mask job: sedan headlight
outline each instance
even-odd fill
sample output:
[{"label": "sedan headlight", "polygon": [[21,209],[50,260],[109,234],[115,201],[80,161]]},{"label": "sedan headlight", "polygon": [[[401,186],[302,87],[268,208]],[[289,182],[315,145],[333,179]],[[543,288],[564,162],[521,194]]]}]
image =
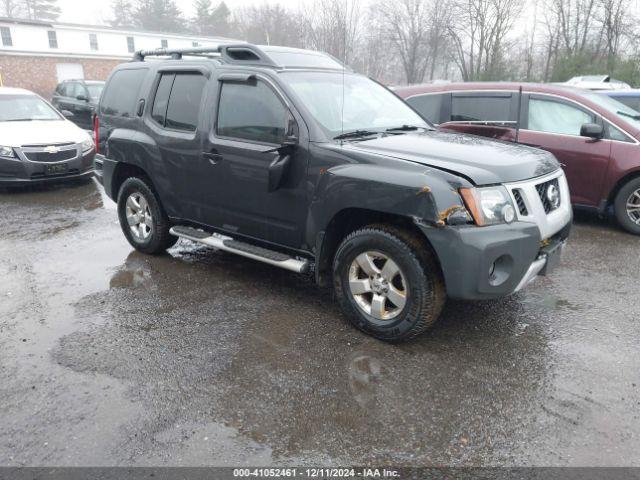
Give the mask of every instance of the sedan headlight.
[{"label": "sedan headlight", "polygon": [[93,140],[89,139],[88,139],[82,142],[82,152],[85,153],[86,153],[94,148],[94,144]]},{"label": "sedan headlight", "polygon": [[0,157],[5,157],[14,158],[15,154],[13,148],[8,146],[0,146]]},{"label": "sedan headlight", "polygon": [[506,188],[501,186],[495,186],[493,187],[471,188],[464,188],[460,189],[460,193],[464,201],[476,224],[481,226],[486,225],[491,225],[514,222],[516,216],[515,209]]}]

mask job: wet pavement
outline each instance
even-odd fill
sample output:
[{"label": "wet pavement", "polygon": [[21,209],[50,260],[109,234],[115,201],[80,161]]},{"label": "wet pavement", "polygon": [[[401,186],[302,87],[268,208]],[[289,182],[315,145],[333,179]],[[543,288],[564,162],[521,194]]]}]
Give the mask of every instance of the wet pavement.
[{"label": "wet pavement", "polygon": [[332,464],[455,465],[640,465],[637,446],[640,435],[640,298],[638,284],[640,238],[623,233],[613,224],[580,214],[560,269],[511,298],[492,302],[449,302],[437,327],[413,342],[391,346],[365,336],[346,324],[328,291],[320,290],[304,277],[181,240],[166,256],[151,257],[133,252],[120,232],[114,205],[93,181],[87,183],[0,195],[0,465],[328,465]]}]

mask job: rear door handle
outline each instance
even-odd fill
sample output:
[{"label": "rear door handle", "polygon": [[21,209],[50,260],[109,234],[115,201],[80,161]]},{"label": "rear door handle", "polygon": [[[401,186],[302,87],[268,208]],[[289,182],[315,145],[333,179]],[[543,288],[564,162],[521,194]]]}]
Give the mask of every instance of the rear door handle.
[{"label": "rear door handle", "polygon": [[202,152],[202,156],[203,158],[208,160],[213,166],[222,160],[223,160],[223,156],[221,154],[210,152]]}]

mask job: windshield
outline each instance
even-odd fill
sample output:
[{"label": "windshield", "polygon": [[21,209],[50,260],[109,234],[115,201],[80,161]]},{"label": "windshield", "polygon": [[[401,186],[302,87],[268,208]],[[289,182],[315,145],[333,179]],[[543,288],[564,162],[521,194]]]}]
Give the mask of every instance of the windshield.
[{"label": "windshield", "polygon": [[381,131],[406,125],[428,128],[432,127],[398,97],[377,83],[363,76],[330,72],[284,72],[282,77],[314,117],[331,137],[358,130]]},{"label": "windshield", "polygon": [[90,98],[93,100],[98,101],[100,97],[102,91],[104,87],[104,84],[88,84],[86,85]]},{"label": "windshield", "polygon": [[639,112],[616,100],[606,95],[606,94],[590,92],[584,92],[583,95],[588,99],[619,118],[624,121],[640,129],[640,112]]},{"label": "windshield", "polygon": [[61,116],[50,106],[40,98],[34,95],[0,95],[0,122],[13,121],[50,120],[62,120]]}]

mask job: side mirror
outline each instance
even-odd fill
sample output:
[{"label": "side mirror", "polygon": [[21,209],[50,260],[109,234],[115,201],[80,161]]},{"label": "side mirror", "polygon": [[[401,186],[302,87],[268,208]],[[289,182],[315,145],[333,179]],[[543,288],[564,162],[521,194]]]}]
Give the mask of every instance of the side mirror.
[{"label": "side mirror", "polygon": [[269,166],[268,173],[268,191],[272,192],[279,189],[283,182],[292,162],[292,156],[299,141],[299,135],[298,126],[293,116],[289,113],[285,128],[285,135],[279,147],[271,151],[277,151],[279,155]]},{"label": "side mirror", "polygon": [[61,112],[60,112],[65,118],[69,118],[74,117],[74,115],[71,111],[67,110],[61,110]]},{"label": "side mirror", "polygon": [[604,127],[601,125],[593,123],[586,123],[581,126],[580,132],[580,136],[585,137],[591,138],[595,140],[598,140],[604,137]]},{"label": "side mirror", "polygon": [[88,101],[88,99],[85,95],[79,94],[81,95],[77,95],[76,98],[79,101]]},{"label": "side mirror", "polygon": [[285,138],[281,145],[291,147],[298,144],[299,132],[298,126],[296,121],[291,113],[289,113],[286,124],[285,129]]}]

